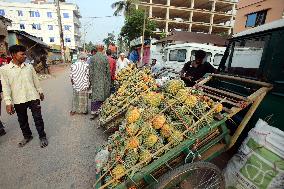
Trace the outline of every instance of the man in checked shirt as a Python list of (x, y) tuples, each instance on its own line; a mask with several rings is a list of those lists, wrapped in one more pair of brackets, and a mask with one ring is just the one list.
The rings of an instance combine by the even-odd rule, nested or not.
[(44, 123), (42, 118), (40, 101), (44, 100), (44, 96), (41, 88), (39, 82), (37, 75), (32, 65), (24, 63), (26, 59), (26, 47), (19, 45), (12, 45), (9, 49), (12, 58), (11, 63), (1, 67), (1, 78), (3, 94), (3, 98), (6, 105), (6, 109), (8, 114), (12, 115), (16, 112), (18, 119), (24, 138), (19, 144), (20, 148), (24, 146), (33, 139), (32, 133), (29, 126), (28, 120), (27, 109), (30, 108), (40, 140), (40, 146), (43, 148), (47, 146), (48, 142), (44, 128)]

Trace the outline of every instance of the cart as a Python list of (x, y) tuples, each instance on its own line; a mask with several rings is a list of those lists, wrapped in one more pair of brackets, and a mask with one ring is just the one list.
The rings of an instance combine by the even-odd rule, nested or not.
[[(149, 164), (141, 169), (132, 176), (127, 178), (125, 182), (115, 187), (120, 189), (129, 188), (157, 188), (161, 189), (170, 188), (224, 188), (224, 180), (220, 171), (216, 166), (208, 162), (233, 146), (260, 103), (266, 95), (268, 91), (272, 89), (272, 85), (267, 83), (233, 76), (214, 74), (209, 74), (204, 79), (194, 86), (194, 88), (203, 91), (206, 95), (215, 100), (223, 102), (223, 110), (218, 116), (214, 117), (214, 121), (208, 127), (204, 127), (197, 132), (194, 136), (187, 139), (158, 158), (154, 160)], [(109, 185), (105, 183), (97, 182), (94, 188), (105, 188)], [(238, 123), (229, 121), (236, 117), (242, 120)], [(97, 174), (97, 181), (104, 175)], [(132, 168), (139, 168), (139, 163)]]

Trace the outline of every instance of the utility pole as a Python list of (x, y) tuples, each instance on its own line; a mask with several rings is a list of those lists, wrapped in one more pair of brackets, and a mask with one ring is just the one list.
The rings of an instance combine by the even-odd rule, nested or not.
[(143, 60), (144, 54), (144, 50), (145, 36), (146, 22), (146, 11), (145, 9), (144, 16), (143, 26), (142, 39), (142, 43), (140, 55), (140, 62), (142, 66), (144, 65)]
[(65, 51), (64, 40), (63, 35), (62, 24), (60, 10), (59, 0), (54, 0), (56, 7), (57, 12), (58, 22), (60, 37), (60, 42), (61, 52), (63, 63), (65, 63), (66, 62), (65, 57)]

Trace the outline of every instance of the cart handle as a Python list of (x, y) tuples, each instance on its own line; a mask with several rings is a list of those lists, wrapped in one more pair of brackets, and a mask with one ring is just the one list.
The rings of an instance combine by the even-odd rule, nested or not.
[(233, 76), (218, 74), (209, 74), (209, 76), (217, 77), (220, 78), (233, 80), (237, 81), (241, 81), (247, 83), (259, 85), (263, 87), (272, 88), (273, 86), (272, 84), (268, 83), (255, 80), (244, 78)]

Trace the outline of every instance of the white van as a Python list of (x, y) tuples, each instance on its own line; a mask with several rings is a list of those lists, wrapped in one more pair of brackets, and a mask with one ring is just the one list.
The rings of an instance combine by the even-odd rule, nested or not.
[(169, 46), (164, 48), (164, 52), (163, 59), (164, 63), (163, 67), (167, 67), (175, 69), (175, 71), (180, 72), (186, 62), (194, 60), (194, 55), (197, 50), (202, 50), (206, 52), (207, 53), (206, 60), (208, 62), (212, 65), (217, 69), (224, 53), (226, 48), (224, 47), (219, 47), (211, 45), (208, 45), (196, 43), (186, 43), (182, 44), (178, 44)]

